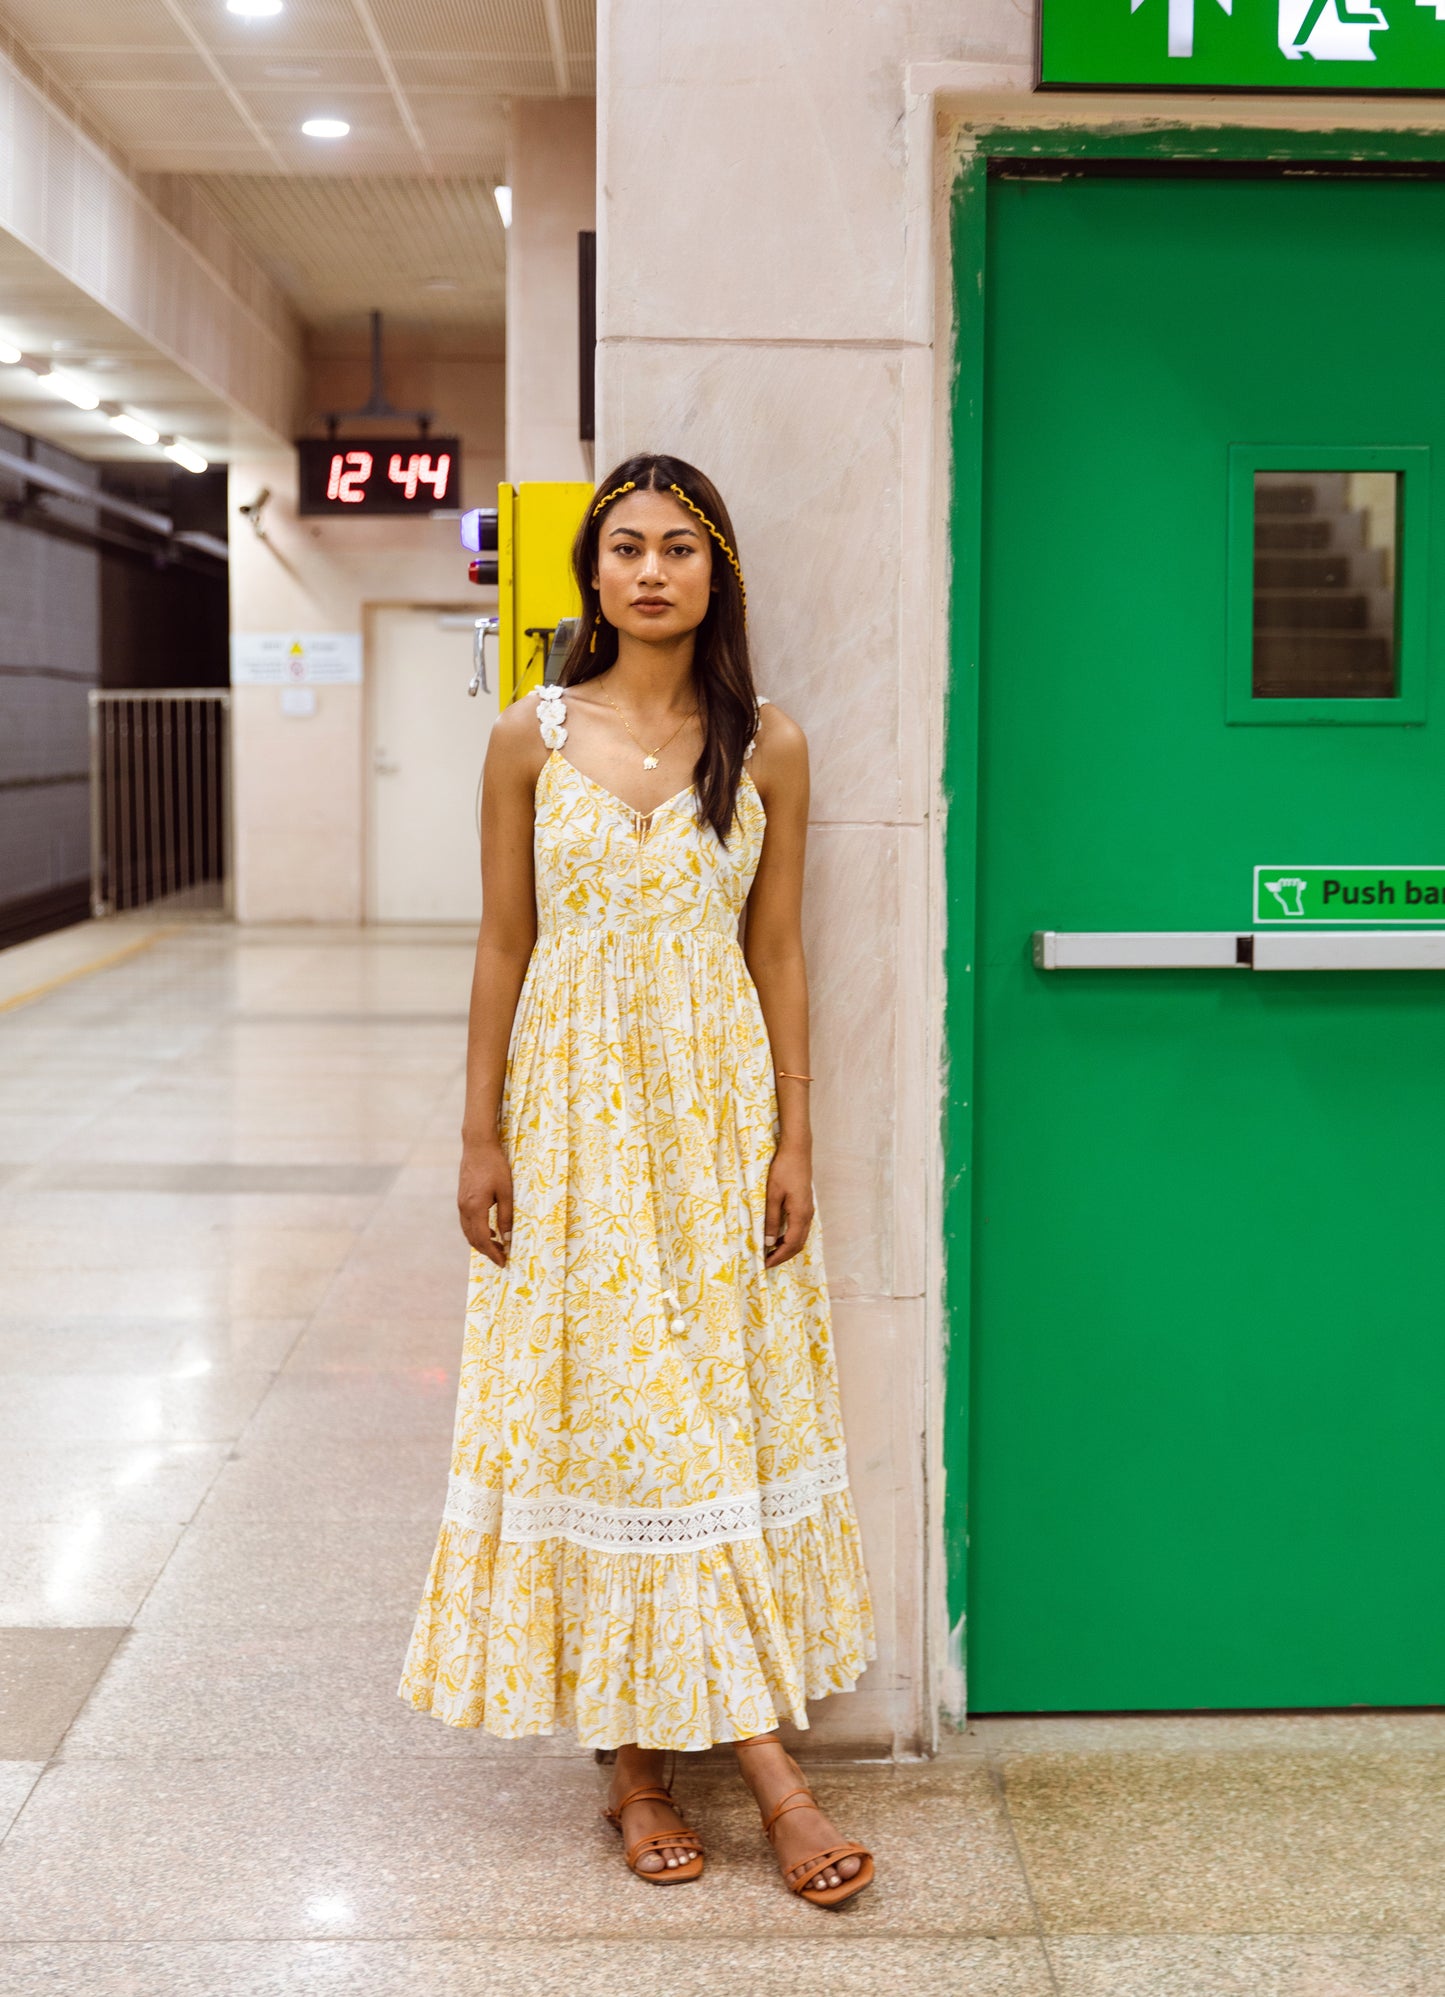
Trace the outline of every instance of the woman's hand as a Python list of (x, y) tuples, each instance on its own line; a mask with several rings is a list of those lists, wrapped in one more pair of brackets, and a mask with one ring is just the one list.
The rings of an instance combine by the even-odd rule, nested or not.
[[(512, 1229), (512, 1178), (509, 1164), (499, 1140), (470, 1145), (463, 1152), (458, 1193), (458, 1207), (462, 1230), (471, 1247), (498, 1266), (505, 1266)], [(501, 1242), (492, 1237), (490, 1217), (493, 1205), (496, 1209), (496, 1227)]]
[(805, 1244), (814, 1212), (810, 1150), (806, 1147), (782, 1143), (777, 1149), (769, 1172), (765, 1213), (765, 1268), (774, 1268), (797, 1254)]

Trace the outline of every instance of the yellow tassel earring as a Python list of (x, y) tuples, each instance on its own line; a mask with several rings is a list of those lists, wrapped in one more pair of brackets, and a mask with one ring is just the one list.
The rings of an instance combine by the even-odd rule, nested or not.
[(595, 614), (594, 623), (589, 645), (589, 652), (595, 655), (597, 648), (597, 634), (602, 622), (600, 611)]

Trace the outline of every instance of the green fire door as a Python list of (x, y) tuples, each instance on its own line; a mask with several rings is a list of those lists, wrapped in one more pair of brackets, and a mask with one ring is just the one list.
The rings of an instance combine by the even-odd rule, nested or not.
[(1445, 1704), (1445, 969), (1429, 900), (1445, 879), (1445, 550), (1439, 330), (1445, 319), (1445, 184), (1427, 179), (1057, 176), (996, 177), (989, 186), (980, 768), (977, 1107), (967, 1658), (974, 1711)]

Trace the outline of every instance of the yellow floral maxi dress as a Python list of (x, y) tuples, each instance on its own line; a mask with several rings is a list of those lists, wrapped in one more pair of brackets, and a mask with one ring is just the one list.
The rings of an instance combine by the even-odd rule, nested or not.
[(402, 1698), (449, 1723), (512, 1738), (574, 1727), (582, 1746), (693, 1749), (771, 1729), (782, 1716), (806, 1727), (805, 1700), (850, 1688), (874, 1652), (871, 1610), (847, 1479), (819, 1219), (798, 1256), (770, 1271), (763, 1267), (766, 1182), (779, 1131), (772, 1062), (762, 1011), (738, 941), (738, 918), (759, 862), (766, 817), (757, 789), (744, 771), (729, 845), (696, 816), (691, 787), (657, 809), (648, 823), (568, 761), (561, 689), (536, 695), (548, 758), (537, 783), (534, 838), (538, 933), (512, 1028), (499, 1128), (514, 1180), (514, 1233), (504, 1269), (473, 1252), (448, 1501), (399, 1686)]

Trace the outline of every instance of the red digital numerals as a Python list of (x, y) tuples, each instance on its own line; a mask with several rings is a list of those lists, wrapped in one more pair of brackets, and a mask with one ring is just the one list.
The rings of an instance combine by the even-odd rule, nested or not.
[[(400, 452), (392, 452), (387, 473), (390, 484), (401, 488), (407, 501), (414, 501), (423, 488), (429, 488), (434, 503), (442, 502), (449, 488), (453, 455), (447, 452), (439, 453), (434, 462), (431, 453), (411, 453), (405, 460)], [(327, 501), (343, 505), (360, 505), (364, 503), (374, 467), (374, 454), (361, 448), (332, 454), (326, 491)]]
[(363, 450), (352, 450), (344, 454), (336, 453), (331, 460), (327, 489), (327, 500), (345, 505), (358, 505), (364, 502), (365, 488), (373, 470), (373, 454)]
[(434, 465), (430, 454), (411, 454), (404, 466), (400, 453), (393, 453), (390, 458), (388, 474), (390, 482), (404, 488), (405, 496), (409, 501), (415, 498), (420, 487), (430, 486), (435, 502), (440, 502), (445, 496), (449, 482), (452, 457), (447, 453), (440, 453)]

